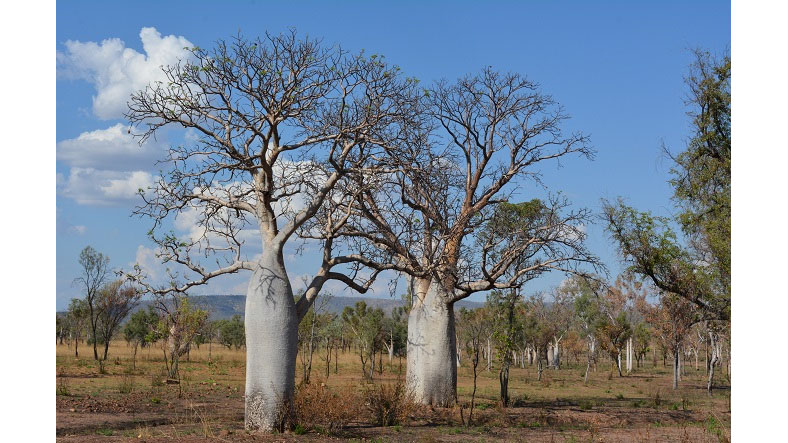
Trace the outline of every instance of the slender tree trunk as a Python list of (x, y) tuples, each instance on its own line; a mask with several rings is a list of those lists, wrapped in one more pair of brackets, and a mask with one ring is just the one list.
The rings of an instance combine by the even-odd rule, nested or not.
[(679, 351), (677, 347), (674, 351), (673, 385), (674, 390), (678, 389), (679, 373)]
[(504, 407), (508, 407), (509, 403), (508, 387), (509, 379), (509, 367), (510, 363), (508, 358), (504, 358), (499, 373), (500, 395), (501, 402)]
[(136, 369), (136, 358), (138, 346), (139, 345), (138, 342), (135, 341), (133, 359), (133, 369), (137, 370)]
[(477, 389), (477, 369), (479, 361), (479, 344), (477, 340), (475, 343), (473, 361), (472, 360), (473, 374), (473, 388), (470, 408), (469, 415), (468, 426), (472, 426), (472, 420), (473, 412), (475, 404), (475, 396)]
[(450, 293), (437, 282), (420, 281), (418, 287), (423, 294), (423, 302), (416, 297), (408, 318), (407, 384), (418, 403), (444, 407), (451, 406), (456, 400), (456, 378), (457, 374), (456, 357), (456, 340), (453, 305), (445, 302)]
[(105, 361), (107, 360), (109, 344), (110, 344), (110, 340), (107, 336), (105, 339), (104, 347), (103, 356), (102, 360)]
[(247, 430), (283, 431), (290, 418), (295, 380), (295, 370), (298, 351), (297, 329), (299, 321), (291, 287), (284, 265), (283, 254), (272, 247), (265, 248), (258, 267), (253, 273), (247, 293), (245, 315), (245, 325), (247, 357), (245, 395), (245, 426)]
[(718, 360), (717, 345), (717, 340), (716, 335), (713, 331), (709, 331), (709, 335), (711, 351), (711, 357), (707, 365), (708, 369), (708, 373), (707, 390), (709, 396), (713, 395), (712, 391), (713, 387), (713, 381), (715, 366)]
[(305, 372), (304, 379), (306, 383), (309, 383), (310, 379), (313, 358), (314, 346), (314, 332), (316, 317), (313, 313), (312, 320), (310, 332), (310, 336), (309, 345), (308, 349), (309, 353), (307, 366)]

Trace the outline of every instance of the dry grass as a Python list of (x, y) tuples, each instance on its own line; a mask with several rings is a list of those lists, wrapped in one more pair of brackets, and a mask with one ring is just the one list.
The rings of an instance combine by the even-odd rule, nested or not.
[[(670, 367), (657, 366), (638, 369), (628, 376), (608, 378), (608, 368), (601, 362), (597, 371), (591, 371), (588, 384), (583, 385), (583, 367), (568, 363), (560, 370), (546, 369), (540, 382), (533, 367), (510, 369), (510, 394), (514, 408), (497, 407), (499, 391), (497, 370), (480, 370), (476, 397), (478, 408), (474, 413), (474, 422), (482, 428), (462, 429), (457, 409), (396, 412), (397, 420), (388, 420), (384, 416), (395, 402), (397, 380), (404, 377), (404, 359), (401, 366), (396, 358), (390, 366), (384, 357), (384, 374), (375, 373), (375, 386), (364, 391), (359, 358), (354, 352), (339, 355), (337, 375), (332, 361), (329, 378), (321, 380), (326, 371), (319, 359), (313, 370), (313, 383), (299, 389), (295, 404), (302, 431), (324, 431), (329, 434), (345, 430), (345, 435), (369, 438), (420, 440), (442, 435), (462, 434), (460, 440), (474, 436), (474, 429), (494, 429), (503, 440), (512, 436), (508, 433), (528, 431), (538, 442), (542, 431), (561, 432), (583, 441), (612, 433), (619, 435), (628, 429), (632, 438), (640, 435), (657, 442), (661, 437), (680, 440), (686, 433), (697, 441), (723, 441), (730, 436), (730, 389), (719, 389), (711, 399), (705, 392), (705, 373), (689, 367), (678, 391), (672, 391)], [(72, 349), (65, 345), (57, 346), (57, 385), (58, 427), (82, 437), (95, 434), (88, 422), (102, 412), (113, 413), (119, 421), (127, 413), (137, 421), (111, 427), (115, 435), (167, 437), (188, 435), (232, 439), (243, 433), (243, 395), (245, 375), (245, 352), (213, 345), (209, 357), (208, 346), (203, 345), (180, 363), (182, 382), (180, 386), (163, 384), (163, 352), (157, 347), (138, 351), (136, 369), (132, 369), (133, 348), (118, 340), (110, 346), (110, 364), (105, 365), (106, 374), (101, 374), (87, 345), (80, 345), (82, 357), (75, 360)], [(469, 402), (472, 388), (471, 369), (461, 365), (458, 369), (458, 393), (460, 403)], [(365, 393), (380, 393), (382, 415), (368, 413), (362, 400)], [(393, 423), (400, 420), (404, 425), (373, 432), (368, 427), (376, 422)], [(299, 366), (295, 380), (302, 379)]]

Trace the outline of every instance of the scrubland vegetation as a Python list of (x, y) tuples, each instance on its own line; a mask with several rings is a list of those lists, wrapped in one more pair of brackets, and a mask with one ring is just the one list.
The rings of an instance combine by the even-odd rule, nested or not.
[[(179, 265), (167, 285), (155, 284), (140, 265), (109, 279), (109, 259), (88, 246), (80, 257), (85, 300), (75, 301), (58, 324), (58, 434), (77, 441), (100, 437), (258, 439), (341, 437), (384, 440), (675, 441), (726, 441), (730, 426), (730, 60), (699, 51), (686, 79), (693, 131), (683, 152), (663, 151), (670, 158), (675, 218), (660, 217), (628, 206), (623, 199), (602, 202), (600, 213), (574, 207), (558, 192), (517, 202), (540, 181), (544, 168), (562, 157), (594, 158), (592, 140), (581, 132), (561, 132), (568, 117), (561, 106), (523, 75), (486, 68), (452, 82), (438, 81), (426, 88), (377, 55), (352, 54), (291, 33), (251, 40), (239, 36), (210, 49), (190, 48), (192, 62), (163, 68), (167, 79), (132, 95), (127, 116), (143, 142), (166, 126), (198, 129), (199, 143), (169, 149), (168, 170), (151, 189), (139, 191), (144, 202), (134, 212), (153, 221), (149, 234), (163, 263)], [(187, 293), (217, 276), (251, 271), (244, 318), (209, 322), (209, 312), (192, 305)], [(388, 314), (360, 303), (337, 314), (324, 310), (325, 284), (332, 279), (361, 294), (384, 276), (408, 281), (403, 306)], [(303, 291), (295, 292), (284, 264), (284, 247), (293, 241), (312, 242), (322, 260), (316, 273), (303, 279)], [(585, 225), (601, 221), (625, 265), (618, 277), (587, 246)], [(197, 208), (200, 235), (180, 239), (162, 227), (186, 208)], [(260, 234), (262, 253), (249, 262), (239, 235), (246, 229)], [(558, 287), (533, 292), (532, 280), (556, 270), (567, 277)], [(456, 310), (455, 303), (480, 292), (488, 298), (483, 308)], [(121, 322), (144, 294), (152, 296), (153, 308), (133, 314), (121, 331)], [(93, 359), (77, 353), (80, 340), (93, 346)]]
[[(498, 360), (494, 360), (488, 372), (484, 358), (480, 364), (473, 425), (464, 427), (473, 386), (472, 368), (463, 362), (458, 369), (458, 392), (460, 407), (441, 409), (412, 404), (403, 388), (404, 366), (397, 357), (389, 364), (387, 355), (383, 356), (382, 374), (377, 366), (373, 382), (366, 381), (355, 345), (339, 354), (338, 363), (332, 362), (326, 379), (323, 362), (316, 364), (309, 384), (301, 384), (295, 393), (296, 427), (284, 434), (248, 434), (243, 428), (245, 363), (243, 350), (213, 344), (210, 353), (207, 344), (192, 349), (180, 366), (180, 384), (168, 384), (161, 348), (155, 345), (138, 351), (136, 369), (133, 365), (134, 346), (120, 339), (111, 343), (105, 374), (101, 374), (97, 363), (89, 356), (74, 358), (72, 344), (57, 345), (57, 394), (58, 438), (63, 441), (88, 441), (125, 438), (142, 439), (146, 441), (205, 438), (235, 440), (327, 439), (337, 437), (383, 441), (459, 441), (463, 440), (566, 441), (727, 441), (730, 437), (730, 395), (727, 368), (719, 372), (715, 397), (706, 395), (704, 359), (702, 354), (697, 369), (690, 358), (684, 366), (681, 384), (678, 390), (672, 390), (672, 369), (659, 358), (655, 367), (651, 352), (632, 372), (620, 377), (603, 356), (590, 371), (588, 382), (584, 384), (585, 361), (567, 354), (559, 369), (545, 368), (540, 381), (535, 364), (513, 365), (510, 370), (510, 407), (501, 407), (499, 396)], [(297, 380), (303, 380), (302, 367), (297, 367)]]

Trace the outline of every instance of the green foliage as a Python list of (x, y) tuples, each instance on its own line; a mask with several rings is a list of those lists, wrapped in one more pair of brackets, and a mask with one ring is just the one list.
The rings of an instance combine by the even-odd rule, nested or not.
[(384, 314), (381, 309), (375, 309), (368, 307), (364, 301), (360, 301), (356, 303), (354, 308), (346, 306), (342, 314), (342, 319), (345, 326), (351, 332), (358, 342), (361, 361), (362, 365), (362, 369), (367, 377), (371, 378), (371, 371), (368, 375), (366, 369), (367, 362), (374, 358), (374, 353), (382, 347), (382, 342), (383, 322)]
[[(677, 294), (698, 305), (709, 319), (730, 320), (730, 220), (731, 192), (730, 83), (731, 61), (729, 55), (718, 61), (705, 52), (696, 50), (696, 59), (686, 80), (690, 93), (688, 104), (692, 106), (689, 115), (692, 119), (694, 131), (685, 150), (674, 157), (670, 183), (674, 188), (674, 199), (680, 211), (675, 220), (654, 216), (648, 212), (640, 212), (628, 206), (620, 199), (614, 204), (604, 201), (604, 215), (611, 235), (629, 264), (629, 270), (649, 279), (661, 290)], [(675, 221), (680, 225), (686, 241), (681, 241), (669, 225)]]
[(230, 349), (234, 346), (236, 350), (245, 345), (245, 327), (240, 315), (234, 315), (231, 320), (219, 320), (217, 323), (219, 342), (220, 343)]
[(154, 307), (149, 305), (147, 310), (140, 310), (131, 315), (124, 327), (123, 332), (125, 340), (129, 342), (135, 342), (143, 348), (156, 341), (158, 337), (156, 331), (157, 326), (159, 322), (159, 317)]

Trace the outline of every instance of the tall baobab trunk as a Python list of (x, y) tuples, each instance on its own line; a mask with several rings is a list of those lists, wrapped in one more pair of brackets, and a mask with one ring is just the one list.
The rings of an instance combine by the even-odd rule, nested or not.
[(297, 331), (299, 322), (291, 286), (284, 265), (283, 257), (280, 249), (265, 248), (258, 267), (253, 273), (247, 293), (245, 315), (245, 323), (247, 358), (245, 396), (245, 426), (247, 430), (282, 431), (287, 421), (294, 392), (296, 360), (298, 352)]
[(456, 379), (457, 369), (455, 324), (453, 304), (446, 304), (449, 295), (439, 282), (418, 281), (418, 290), (424, 294), (423, 300), (415, 299), (408, 318), (407, 369), (407, 384), (418, 403), (446, 407), (450, 406), (456, 401)]

